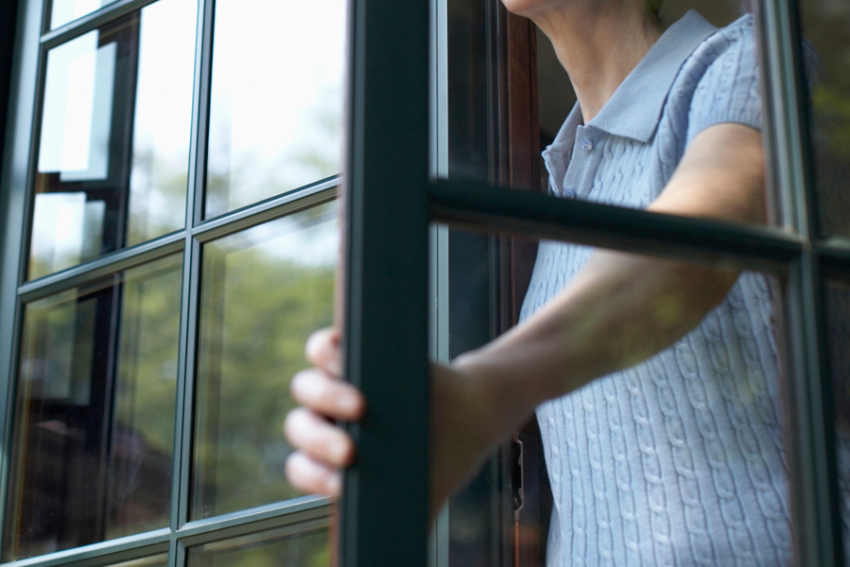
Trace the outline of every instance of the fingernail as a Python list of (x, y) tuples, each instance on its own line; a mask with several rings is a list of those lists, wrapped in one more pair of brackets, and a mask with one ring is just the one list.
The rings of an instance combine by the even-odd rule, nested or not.
[(352, 412), (356, 409), (357, 405), (357, 401), (355, 397), (349, 394), (342, 394), (337, 397), (336, 401), (338, 409), (348, 412)]
[(328, 448), (333, 457), (341, 462), (345, 458), (347, 451), (347, 447), (343, 442), (337, 441), (330, 442), (330, 443)]
[(338, 377), (342, 376), (342, 370), (340, 360), (333, 359), (328, 361), (326, 365), (329, 372), (334, 375)]
[(325, 485), (327, 490), (328, 494), (339, 494), (341, 490), (341, 482), (340, 475), (334, 474), (327, 478)]

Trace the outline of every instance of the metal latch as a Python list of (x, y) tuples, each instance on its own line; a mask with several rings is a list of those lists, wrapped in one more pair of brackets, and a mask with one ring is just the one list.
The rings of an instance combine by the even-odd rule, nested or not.
[(511, 484), (514, 514), (517, 518), (524, 505), (524, 480), (523, 457), (524, 447), (522, 442), (515, 435), (511, 443)]

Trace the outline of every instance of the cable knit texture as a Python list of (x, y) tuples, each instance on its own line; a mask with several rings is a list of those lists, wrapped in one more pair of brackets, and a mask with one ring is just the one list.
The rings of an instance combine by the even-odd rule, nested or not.
[[(537, 409), (555, 503), (549, 541), (549, 566), (786, 566), (791, 556), (786, 472), (778, 407), (778, 357), (769, 280), (748, 272), (734, 285), (724, 302), (708, 315), (700, 325), (672, 347), (641, 364), (597, 380), (570, 395), (544, 403)], [(643, 209), (660, 194), (693, 138), (713, 124), (731, 122), (762, 127), (754, 23), (749, 15), (718, 31), (692, 11), (670, 27), (596, 117), (585, 126), (576, 107), (545, 154), (553, 193), (566, 198), (578, 198)], [(526, 318), (557, 294), (587, 261), (591, 248), (543, 241), (521, 315)]]

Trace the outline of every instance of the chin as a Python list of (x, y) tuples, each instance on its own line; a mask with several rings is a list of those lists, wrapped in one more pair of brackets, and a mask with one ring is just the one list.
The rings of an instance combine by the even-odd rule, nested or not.
[(502, 0), (502, 2), (508, 11), (514, 14), (528, 17), (534, 12), (543, 8), (548, 5), (553, 4), (552, 0)]
[(596, 0), (501, 0), (506, 9), (514, 14), (526, 17), (532, 17), (535, 13), (539, 13), (556, 8), (565, 4), (571, 4), (577, 2), (587, 2)]

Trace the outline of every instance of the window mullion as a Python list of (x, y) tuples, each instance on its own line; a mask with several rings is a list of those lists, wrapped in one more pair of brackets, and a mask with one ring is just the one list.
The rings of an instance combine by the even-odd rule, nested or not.
[(429, 5), (428, 1), (355, 0), (350, 4), (347, 148), (346, 236), (345, 313), (344, 330), (345, 374), (371, 401), (364, 420), (348, 427), (358, 447), (358, 462), (346, 471), (341, 502), (340, 564), (345, 567), (370, 567), (380, 565), (406, 565), (424, 567), (427, 561), (428, 459), (428, 205), (427, 196), (429, 141), (428, 105), (429, 67)]
[(787, 347), (790, 360), (788, 376), (783, 385), (785, 392), (789, 476), (791, 483), (791, 499), (795, 553), (797, 566), (816, 565), (827, 567), (843, 565), (842, 556), (839, 503), (840, 499), (836, 477), (834, 423), (826, 363), (828, 353), (823, 321), (821, 268), (818, 256), (808, 251), (791, 265), (786, 291)]
[(822, 298), (823, 289), (812, 169), (807, 82), (804, 67), (798, 4), (796, 0), (772, 0), (765, 2), (763, 17), (766, 86), (772, 149), (772, 174), (779, 191), (785, 225), (799, 233), (804, 241), (801, 257), (790, 264), (785, 301), (787, 346), (790, 371), (782, 385), (786, 407), (787, 440), (795, 557), (797, 566), (816, 565), (830, 567), (842, 564), (839, 503), (835, 463), (835, 435), (826, 364), (828, 357)]
[(18, 332), (20, 325), (21, 303), (18, 297), (18, 287), (24, 255), (25, 212), (27, 208), (27, 196), (31, 178), (31, 162), (36, 101), (40, 72), (40, 64), (43, 53), (39, 45), (39, 38), (42, 27), (43, 0), (19, 0), (13, 56), (14, 60), (9, 95), (9, 113), (2, 166), (2, 181), (0, 185), (0, 244), (3, 261), (0, 267), (0, 320), (8, 322), (0, 327), (0, 407), (4, 412), (0, 425), (0, 437), (4, 450), (0, 459), (0, 557), (4, 553), (5, 513), (8, 492), (9, 462), (14, 414), (14, 380), (17, 357)]
[[(173, 533), (188, 521), (191, 478), (195, 359), (198, 329), (198, 302), (201, 268), (200, 264), (201, 244), (193, 235), (193, 229), (202, 219), (206, 165), (206, 142), (208, 137), (214, 4), (214, 0), (198, 0), (199, 4), (195, 66), (192, 131), (190, 151), (186, 215), (186, 231), (184, 243), (181, 320), (175, 430), (171, 517), (170, 525)], [(182, 567), (185, 562), (185, 553), (178, 553), (180, 547), (174, 539), (169, 551), (169, 566)]]

